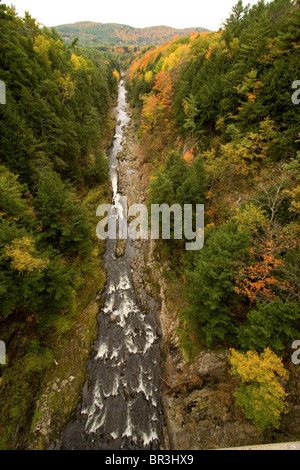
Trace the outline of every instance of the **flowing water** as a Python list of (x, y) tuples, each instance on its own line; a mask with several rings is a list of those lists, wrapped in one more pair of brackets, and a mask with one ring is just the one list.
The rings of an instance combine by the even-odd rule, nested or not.
[[(82, 402), (74, 417), (63, 432), (62, 441), (62, 449), (159, 449), (163, 443), (162, 431), (163, 419), (160, 398), (160, 354), (155, 311), (157, 305), (151, 298), (149, 302), (150, 309), (144, 310), (138, 305), (131, 277), (131, 262), (135, 254), (136, 246), (134, 241), (127, 239), (123, 257), (115, 257), (116, 240), (107, 240), (106, 245), (105, 261), (107, 272), (107, 284), (105, 294), (105, 304), (98, 317), (99, 331), (97, 340), (94, 346), (92, 356), (88, 363), (88, 379), (83, 390)], [(112, 203), (120, 219), (123, 213), (122, 200), (118, 191), (118, 154), (121, 150), (124, 137), (124, 129), (130, 120), (126, 111), (126, 93), (123, 81), (119, 85), (118, 104), (116, 110), (117, 124), (113, 144), (108, 154), (113, 196)]]

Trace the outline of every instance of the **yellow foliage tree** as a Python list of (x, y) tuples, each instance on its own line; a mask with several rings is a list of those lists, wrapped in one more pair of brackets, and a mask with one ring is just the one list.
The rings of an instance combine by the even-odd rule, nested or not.
[(73, 53), (70, 60), (73, 68), (76, 72), (79, 69), (90, 70), (88, 69), (93, 68), (93, 63), (87, 59), (81, 56), (77, 56), (77, 55)]
[(242, 208), (238, 207), (235, 214), (233, 218), (237, 225), (239, 230), (249, 229), (252, 233), (256, 233), (259, 229), (263, 227), (267, 227), (268, 219), (265, 210), (251, 202), (249, 202)]
[(39, 259), (34, 257), (35, 248), (34, 245), (34, 241), (29, 237), (24, 237), (21, 239), (16, 239), (9, 245), (5, 246), (5, 253), (11, 260), (11, 267), (21, 273), (37, 271), (41, 271), (46, 268), (50, 260), (45, 260)]
[(34, 42), (34, 49), (38, 54), (42, 56), (45, 62), (49, 64), (51, 63), (48, 56), (48, 52), (51, 46), (51, 40), (42, 35), (37, 35)]
[(151, 83), (153, 79), (153, 73), (150, 69), (150, 71), (148, 71), (145, 73), (145, 77), (144, 77), (146, 82), (149, 83)]
[(220, 145), (219, 148), (212, 148), (204, 153), (206, 161), (206, 167), (208, 175), (214, 178), (219, 179), (230, 178), (236, 175), (246, 176), (257, 171), (262, 161), (269, 157), (269, 145), (276, 144), (278, 135), (273, 121), (266, 117), (260, 124), (260, 130), (256, 133), (250, 132), (243, 138), (234, 139), (230, 142)]
[(190, 55), (190, 45), (188, 44), (184, 44), (180, 46), (179, 45), (176, 50), (168, 55), (164, 60), (162, 70), (165, 71), (170, 71), (174, 69), (175, 67), (179, 67), (183, 65), (188, 59)]
[(71, 80), (70, 74), (65, 74), (67, 75), (58, 75), (57, 78), (57, 82), (58, 82), (63, 103), (68, 100), (71, 99), (75, 92), (76, 85), (74, 81)]
[(115, 69), (113, 72), (113, 76), (117, 81), (118, 83), (120, 80), (120, 76), (119, 72)]
[(288, 373), (284, 367), (280, 358), (268, 348), (260, 355), (255, 351), (248, 351), (244, 354), (233, 349), (229, 349), (231, 354), (229, 358), (231, 366), (231, 375), (238, 375), (241, 379), (241, 384), (234, 394), (237, 405), (241, 407), (247, 418), (251, 420), (259, 430), (270, 428), (279, 428), (281, 415), (287, 411), (286, 399), (287, 395), (283, 387), (278, 380), (278, 376), (284, 380), (288, 380)]

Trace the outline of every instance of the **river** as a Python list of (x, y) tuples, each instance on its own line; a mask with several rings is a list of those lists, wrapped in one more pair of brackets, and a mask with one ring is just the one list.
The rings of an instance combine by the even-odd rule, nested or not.
[[(163, 417), (160, 396), (160, 350), (155, 309), (158, 305), (152, 300), (150, 309), (143, 309), (138, 303), (132, 280), (132, 262), (139, 244), (127, 238), (123, 256), (116, 257), (116, 239), (106, 241), (105, 263), (107, 272), (107, 283), (105, 291), (105, 304), (98, 316), (99, 332), (88, 364), (87, 379), (82, 392), (82, 400), (79, 407), (64, 431), (62, 437), (62, 449), (76, 450), (159, 449), (163, 447)], [(117, 124), (112, 146), (108, 153), (109, 170), (113, 193), (112, 204), (120, 218), (123, 212), (118, 185), (118, 155), (124, 143), (124, 130), (130, 121), (127, 111), (125, 83), (121, 80), (119, 84), (118, 103), (115, 111)]]

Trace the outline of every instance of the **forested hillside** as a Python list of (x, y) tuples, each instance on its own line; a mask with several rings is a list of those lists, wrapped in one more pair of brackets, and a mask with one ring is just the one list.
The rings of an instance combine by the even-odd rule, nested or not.
[(159, 255), (169, 266), (166, 276), (173, 305), (181, 319), (179, 334), (181, 344), (191, 359), (200, 348), (231, 349), (232, 373), (241, 376), (242, 383), (236, 394), (237, 402), (259, 429), (278, 428), (281, 414), (285, 411), (285, 391), (277, 381), (277, 375), (287, 380), (288, 375), (282, 364), (292, 371), (291, 345), (300, 335), (299, 282), (299, 141), (300, 105), (291, 97), (295, 91), (294, 82), (300, 78), (300, 3), (288, 0), (275, 0), (266, 4), (262, 0), (251, 8), (239, 1), (220, 32), (192, 34), (150, 49), (132, 62), (128, 77), (128, 90), (139, 124), (140, 147), (145, 162), (151, 165), (152, 177), (148, 193), (148, 204), (205, 203), (205, 240), (203, 249), (193, 252), (185, 252), (184, 241), (159, 242)]
[[(299, 368), (292, 362), (293, 342), (300, 339), (299, 275), (300, 193), (300, 0), (259, 1), (251, 8), (239, 0), (221, 29), (215, 33), (198, 28), (183, 30), (161, 27), (138, 29), (122, 25), (83, 22), (50, 29), (42, 26), (27, 13), (22, 20), (12, 8), (0, 3), (0, 85), (6, 89), (5, 104), (0, 104), (0, 339), (6, 347), (6, 364), (0, 364), (0, 449), (45, 448), (45, 443), (60, 447), (57, 438), (79, 403), (87, 372), (87, 360), (98, 331), (97, 319), (107, 275), (109, 292), (121, 297), (103, 309), (103, 331), (113, 342), (102, 336), (92, 368), (95, 375), (95, 394), (87, 397), (91, 407), (80, 414), (95, 422), (95, 427), (80, 427), (79, 447), (86, 438), (100, 448), (133, 445), (145, 418), (133, 404), (136, 398), (158, 409), (152, 391), (152, 368), (166, 392), (156, 389), (170, 406), (168, 413), (175, 419), (174, 435), (193, 434), (195, 448), (216, 448), (221, 441), (233, 446), (239, 439), (240, 423), (251, 422), (251, 437), (270, 442), (278, 437), (299, 439)], [(103, 266), (105, 243), (96, 237), (96, 208), (102, 203), (112, 202), (107, 154), (112, 140), (117, 119), (116, 160), (113, 164), (118, 196), (128, 194), (146, 199), (150, 211), (152, 204), (205, 204), (204, 248), (187, 252), (184, 240), (177, 239), (121, 243), (109, 252), (117, 267), (114, 286)], [(151, 310), (151, 328), (146, 328), (143, 313), (139, 331), (136, 313), (149, 293), (152, 307), (163, 291), (163, 314), (172, 309), (166, 337), (157, 338), (158, 324)], [(151, 355), (159, 340), (166, 350), (160, 351), (162, 364), (175, 350), (174, 384), (166, 382), (163, 368)], [(120, 399), (124, 430), (114, 408), (102, 417), (101, 395), (106, 405)], [(151, 417), (149, 436), (144, 435), (140, 445), (166, 446), (153, 431)], [(119, 111), (124, 121), (113, 115), (120, 77), (126, 76), (127, 104), (123, 82), (119, 89)], [(208, 354), (209, 367), (197, 370), (200, 353)], [(282, 419), (293, 408), (296, 412), (282, 430)], [(124, 344), (117, 344), (119, 327), (125, 336)], [(134, 326), (126, 332), (122, 321), (126, 319)], [(143, 369), (147, 350), (152, 361)], [(244, 442), (250, 437), (246, 430), (240, 441)], [(224, 387), (224, 376), (234, 380)], [(140, 341), (146, 342), (137, 357)], [(128, 419), (133, 408), (135, 422)], [(220, 353), (216, 368), (212, 361)], [(113, 363), (120, 352), (120, 362)]]
[[(110, 145), (114, 124), (111, 110), (117, 92), (118, 76), (115, 63), (99, 53), (65, 45), (56, 31), (41, 27), (27, 14), (22, 21), (13, 10), (0, 4), (0, 79), (6, 84), (6, 104), (0, 106), (0, 335), (7, 348), (7, 365), (0, 368), (0, 391), (1, 395), (0, 434), (2, 447), (24, 445), (20, 436), (31, 419), (33, 401), (37, 393), (40, 379), (47, 368), (54, 366), (54, 359), (65, 335), (71, 330), (80, 313), (95, 292), (88, 292), (106, 282), (102, 267), (101, 244), (95, 244), (95, 209), (106, 197), (108, 185), (107, 159), (104, 150)], [(96, 287), (92, 285), (92, 279), (97, 279)]]
[(182, 29), (178, 29), (167, 26), (156, 26), (144, 28), (135, 28), (131, 26), (112, 23), (99, 23), (84, 21), (78, 23), (54, 26), (61, 35), (64, 41), (70, 43), (78, 36), (81, 45), (88, 45), (92, 47), (96, 47), (106, 43), (120, 46), (124, 45), (126, 46), (131, 45), (141, 47), (141, 46), (158, 45), (168, 40), (172, 40), (175, 36), (184, 36), (194, 32), (198, 32), (207, 31), (207, 29), (200, 27)]

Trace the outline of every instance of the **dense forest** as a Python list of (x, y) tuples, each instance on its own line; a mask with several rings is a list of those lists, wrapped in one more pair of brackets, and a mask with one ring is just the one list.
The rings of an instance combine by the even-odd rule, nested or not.
[(57, 347), (76, 321), (78, 312), (86, 305), (89, 294), (87, 282), (96, 277), (100, 284), (104, 274), (101, 267), (101, 243), (95, 243), (95, 207), (108, 196), (108, 166), (104, 150), (110, 145), (114, 124), (111, 112), (117, 91), (118, 78), (117, 65), (113, 60), (95, 51), (81, 49), (74, 45), (65, 46), (57, 32), (41, 26), (27, 14), (24, 19), (17, 17), (14, 10), (1, 3), (0, 8), (0, 77), (6, 86), (6, 105), (0, 109), (0, 335), (7, 347), (9, 367), (1, 367), (0, 376), (1, 402), (0, 421), (1, 447), (5, 447), (13, 435), (18, 440), (18, 431), (26, 424), (41, 375), (53, 362)]
[[(57, 387), (49, 391), (53, 414), (67, 420), (75, 407), (84, 381), (82, 366), (88, 358), (96, 330), (96, 313), (84, 310), (106, 284), (103, 256), (105, 244), (96, 238), (96, 207), (111, 198), (106, 150), (110, 147), (115, 126), (114, 111), (121, 72), (126, 76), (126, 88), (142, 158), (151, 174), (147, 195), (147, 204), (205, 204), (204, 247), (197, 251), (186, 251), (185, 240), (156, 240), (155, 253), (163, 266), (168, 298), (181, 321), (177, 332), (180, 347), (190, 363), (200, 350), (228, 351), (231, 374), (241, 379), (234, 396), (237, 404), (259, 431), (278, 429), (282, 416), (287, 410), (286, 384), (296, 380), (291, 355), (292, 342), (300, 339), (299, 275), (300, 191), (300, 110), (298, 85), (300, 78), (300, 0), (259, 1), (251, 8), (239, 0), (219, 31), (212, 32), (199, 28), (179, 31), (163, 27), (141, 30), (127, 27), (86, 22), (52, 28), (43, 27), (27, 13), (21, 19), (13, 8), (0, 3), (0, 80), (6, 85), (6, 104), (0, 106), (0, 337), (7, 347), (6, 365), (0, 365), (0, 449), (29, 448), (30, 436), (39, 417), (36, 402), (42, 392), (45, 376), (50, 375), (52, 383), (59, 374), (75, 382), (75, 392), (56, 393)], [(70, 376), (70, 364), (78, 366), (78, 377)]]
[(236, 395), (237, 402), (260, 430), (278, 426), (281, 414), (285, 409), (285, 392), (276, 377), (288, 378), (284, 366), (290, 364), (292, 344), (300, 335), (299, 282), (299, 139), (300, 109), (292, 99), (294, 82), (299, 78), (300, 48), (300, 3), (287, 0), (275, 0), (267, 4), (261, 0), (251, 8), (239, 0), (220, 31), (194, 34), (149, 49), (134, 60), (130, 67), (127, 86), (131, 102), (140, 121), (138, 129), (144, 161), (151, 165), (152, 177), (148, 192), (148, 204), (205, 204), (205, 247), (197, 252), (186, 251), (181, 240), (161, 241), (158, 248), (160, 256), (172, 267), (166, 274), (170, 287), (171, 296), (175, 296), (174, 307), (180, 316), (181, 326), (178, 332), (182, 346), (191, 359), (202, 347), (231, 349), (232, 372), (243, 378)]

